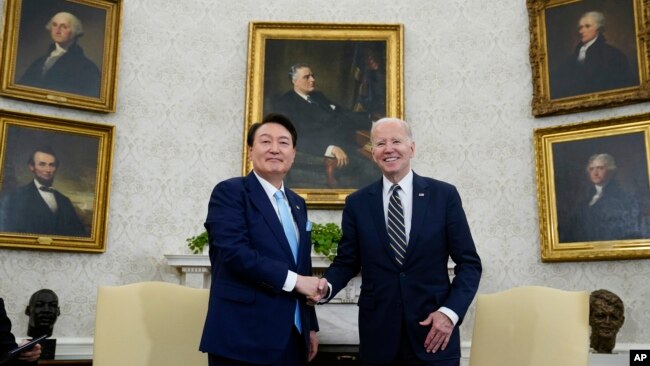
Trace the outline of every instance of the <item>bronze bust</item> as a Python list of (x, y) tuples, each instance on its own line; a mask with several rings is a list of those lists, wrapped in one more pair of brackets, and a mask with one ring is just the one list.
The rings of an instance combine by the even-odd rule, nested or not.
[(58, 297), (54, 291), (47, 289), (42, 289), (35, 292), (31, 297), (28, 306), (26, 307), (25, 314), (29, 316), (28, 336), (35, 337), (45, 334), (47, 334), (49, 338), (52, 334), (54, 324), (60, 314), (60, 309), (58, 305)]
[(591, 327), (590, 347), (598, 353), (611, 353), (615, 345), (617, 333), (624, 323), (624, 305), (621, 299), (615, 294), (607, 290), (601, 289), (592, 292), (590, 295), (589, 306), (590, 311), (589, 316), (589, 323)]

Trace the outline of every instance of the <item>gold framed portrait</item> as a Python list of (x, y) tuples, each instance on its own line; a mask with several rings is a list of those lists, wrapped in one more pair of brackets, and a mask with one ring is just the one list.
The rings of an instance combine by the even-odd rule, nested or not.
[(534, 133), (536, 162), (541, 254), (542, 261), (575, 261), (650, 258), (650, 149), (650, 114), (640, 115), (569, 125), (536, 129)]
[(96, 253), (105, 251), (105, 246), (114, 130), (114, 126), (0, 110), (0, 248), (54, 250)]
[(0, 63), (0, 95), (30, 101), (101, 112), (115, 112), (118, 54), (122, 5), (121, 0), (6, 0), (4, 12), (2, 59)]
[(369, 132), (372, 122), (385, 116), (403, 118), (403, 26), (399, 24), (340, 24), (273, 22), (250, 22), (249, 34), (243, 160), (243, 174), (248, 174), (253, 169), (249, 160), (246, 136), (250, 125), (261, 120), (264, 115), (271, 112), (284, 114), (294, 123), (298, 134), (296, 159), (285, 179), (287, 186), (305, 198), (309, 207), (329, 209), (341, 207), (348, 194), (379, 178), (381, 173), (372, 160), (369, 141)]
[(650, 91), (648, 68), (648, 50), (650, 39), (645, 31), (646, 25), (650, 20), (647, 0), (527, 0), (530, 36), (530, 59), (533, 85), (532, 112), (535, 117), (557, 114), (569, 113), (633, 103), (649, 99)]

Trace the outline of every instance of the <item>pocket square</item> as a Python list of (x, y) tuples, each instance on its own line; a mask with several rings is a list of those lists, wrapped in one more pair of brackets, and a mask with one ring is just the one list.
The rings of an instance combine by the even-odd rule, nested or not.
[(306, 223), (306, 231), (310, 232), (312, 229), (312, 222), (308, 220)]

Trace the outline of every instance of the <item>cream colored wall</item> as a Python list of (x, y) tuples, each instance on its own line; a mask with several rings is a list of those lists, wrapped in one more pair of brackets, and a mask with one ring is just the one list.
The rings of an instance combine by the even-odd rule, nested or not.
[[(528, 50), (528, 19), (524, 0), (390, 1), (303, 1), (125, 0), (116, 113), (105, 115), (0, 98), (0, 108), (116, 125), (116, 135), (106, 253), (98, 255), (0, 249), (0, 294), (5, 300), (17, 334), (25, 335), (28, 318), (22, 313), (32, 291), (49, 287), (59, 294), (62, 311), (53, 334), (58, 337), (92, 337), (97, 286), (123, 284), (146, 280), (177, 281), (177, 275), (164, 264), (163, 253), (188, 253), (184, 239), (200, 231), (210, 192), (215, 182), (241, 173), (242, 141), (248, 22), (252, 20), (290, 21), (403, 23), (405, 28), (405, 90), (406, 116), (415, 131), (417, 151), (413, 164), (416, 172), (454, 183), (460, 192), (485, 269), (479, 292), (486, 293), (521, 285), (543, 285), (572, 290), (608, 289), (620, 295), (626, 304), (627, 320), (619, 336), (619, 342), (647, 343), (650, 338), (650, 286), (650, 260), (544, 264), (540, 262), (532, 129), (650, 111), (646, 104), (540, 119), (531, 117), (530, 104), (532, 89)], [(310, 212), (313, 221), (339, 221), (339, 211)], [(463, 326), (463, 340), (470, 340), (473, 310)]]

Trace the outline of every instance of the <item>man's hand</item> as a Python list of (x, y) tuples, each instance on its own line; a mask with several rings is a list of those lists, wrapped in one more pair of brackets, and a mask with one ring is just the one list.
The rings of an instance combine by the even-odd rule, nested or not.
[(452, 321), (443, 313), (439, 311), (434, 311), (425, 320), (418, 323), (423, 326), (432, 326), (425, 340), (424, 345), (426, 351), (436, 353), (438, 349), (445, 350), (448, 343), (454, 327)]
[(319, 287), (320, 279), (314, 276), (307, 276), (297, 275), (297, 281), (295, 287), (295, 291), (308, 297), (314, 297), (318, 295), (319, 291)]
[(333, 146), (331, 153), (336, 158), (337, 162), (337, 168), (341, 168), (347, 165), (348, 163), (348, 156), (344, 150), (337, 146)]
[(309, 343), (309, 347), (308, 362), (311, 362), (312, 360), (316, 355), (318, 350), (319, 341), (318, 340), (317, 332), (315, 331), (310, 331)]
[(319, 303), (322, 299), (326, 297), (329, 291), (329, 289), (328, 282), (326, 278), (321, 278), (318, 285), (317, 290), (318, 290), (316, 295), (307, 297), (307, 304), (313, 306)]
[[(18, 355), (17, 358), (18, 359), (25, 362), (33, 362), (39, 359), (41, 355), (42, 350), (41, 349), (41, 345), (37, 343), (29, 350), (23, 352)], [(27, 343), (28, 341), (29, 340), (24, 340), (21, 344), (21, 345)]]

